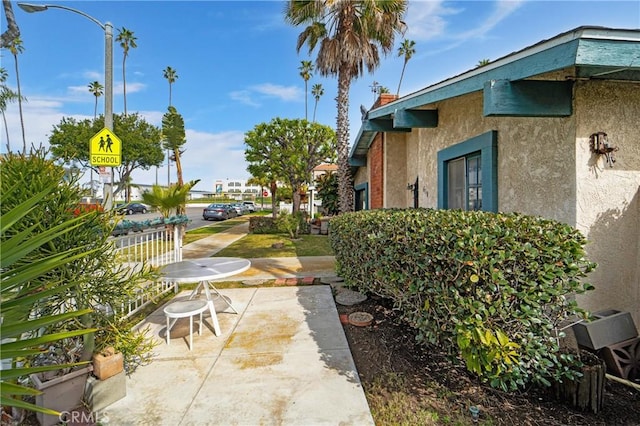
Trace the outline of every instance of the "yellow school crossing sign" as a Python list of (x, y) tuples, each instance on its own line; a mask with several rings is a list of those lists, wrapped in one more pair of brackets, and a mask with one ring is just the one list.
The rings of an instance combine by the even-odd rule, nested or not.
[(122, 142), (113, 132), (105, 128), (90, 139), (90, 164), (94, 166), (106, 166), (115, 167), (121, 165)]

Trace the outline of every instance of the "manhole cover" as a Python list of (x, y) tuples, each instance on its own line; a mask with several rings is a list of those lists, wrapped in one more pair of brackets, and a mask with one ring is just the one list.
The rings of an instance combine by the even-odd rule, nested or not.
[(349, 315), (349, 323), (355, 326), (364, 327), (371, 325), (373, 321), (373, 317), (371, 314), (364, 312), (354, 312)]
[(347, 289), (343, 289), (335, 297), (336, 302), (342, 305), (351, 306), (362, 302), (367, 300), (367, 296), (355, 291)]

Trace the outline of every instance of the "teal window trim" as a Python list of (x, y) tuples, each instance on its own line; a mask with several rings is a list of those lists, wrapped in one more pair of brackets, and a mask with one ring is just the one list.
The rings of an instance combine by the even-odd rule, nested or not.
[(494, 212), (498, 211), (497, 157), (497, 131), (491, 131), (437, 152), (438, 168), (438, 209), (444, 209), (448, 204), (447, 194), (448, 182), (447, 163), (451, 160), (479, 152), (481, 156), (482, 178), (483, 185), (482, 190), (482, 210)]
[(369, 191), (368, 189), (369, 185), (368, 182), (364, 182), (366, 183), (359, 184), (354, 186), (355, 191), (364, 191), (364, 208), (365, 210), (369, 210), (369, 204), (368, 195)]

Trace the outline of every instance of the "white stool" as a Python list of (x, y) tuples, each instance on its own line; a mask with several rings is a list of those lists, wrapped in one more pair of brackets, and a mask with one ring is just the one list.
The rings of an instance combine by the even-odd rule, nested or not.
[[(164, 312), (167, 319), (167, 344), (170, 345), (170, 330), (178, 319), (189, 317), (189, 350), (191, 351), (193, 344), (192, 338), (193, 326), (193, 316), (199, 314), (199, 336), (202, 331), (203, 313), (208, 307), (208, 302), (204, 300), (187, 300), (174, 302), (164, 308)], [(175, 319), (171, 324), (170, 319)]]

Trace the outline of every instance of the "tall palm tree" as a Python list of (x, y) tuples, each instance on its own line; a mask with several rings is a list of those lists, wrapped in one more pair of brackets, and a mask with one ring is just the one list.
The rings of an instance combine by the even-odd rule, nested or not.
[(129, 30), (124, 27), (118, 30), (119, 33), (116, 39), (116, 41), (120, 43), (120, 45), (123, 49), (124, 54), (123, 57), (123, 85), (124, 107), (124, 115), (127, 116), (126, 86), (126, 61), (130, 48), (136, 48), (137, 46), (136, 42), (137, 38), (135, 37), (133, 32)]
[(321, 84), (317, 83), (319, 84), (314, 84), (312, 87), (311, 92), (315, 99), (314, 109), (313, 116), (313, 121), (315, 122), (317, 107), (320, 97), (324, 94), (324, 90)]
[[(89, 91), (93, 94), (95, 98), (94, 113), (94, 122), (97, 117), (97, 113), (98, 99), (104, 92), (104, 87), (97, 81), (92, 81), (88, 86)], [(90, 182), (91, 188), (90, 187), (91, 195), (93, 199), (94, 193), (93, 167), (89, 165), (90, 169)]]
[(0, 67), (0, 111), (2, 115), (4, 125), (6, 134), (7, 147), (7, 151), (11, 152), (8, 128), (5, 111), (9, 102), (12, 102), (18, 99), (18, 94), (9, 88), (6, 84), (8, 78), (8, 74), (5, 68)]
[(352, 211), (354, 203), (352, 178), (348, 159), (349, 149), (349, 94), (350, 84), (353, 79), (363, 75), (365, 68), (371, 73), (380, 65), (380, 49), (385, 56), (392, 51), (396, 33), (403, 33), (406, 27), (402, 19), (407, 9), (408, 0), (352, 0), (348, 1), (324, 0), (313, 1), (297, 0), (288, 0), (285, 9), (285, 20), (293, 26), (307, 25), (298, 37), (297, 46), (298, 51), (306, 44), (311, 52), (319, 45), (316, 67), (322, 76), (337, 76), (338, 82), (337, 110), (338, 176), (340, 191), (340, 213)]
[(97, 117), (97, 114), (98, 98), (104, 94), (104, 87), (97, 81), (92, 81), (88, 86), (89, 91), (93, 94), (95, 98), (94, 113), (94, 121)]
[(305, 61), (301, 61), (301, 65), (298, 69), (300, 70), (300, 75), (303, 79), (305, 83), (305, 120), (308, 120), (308, 107), (307, 109), (308, 101), (308, 81), (312, 76), (312, 72), (314, 68), (312, 61)]
[(167, 67), (164, 71), (163, 69), (163, 74), (164, 78), (168, 80), (169, 86), (169, 106), (172, 106), (172, 84), (177, 80), (178, 76), (176, 70), (171, 68), (172, 67), (168, 66)]
[(412, 57), (415, 52), (415, 41), (411, 40), (404, 39), (399, 48), (398, 49), (398, 57), (404, 56), (404, 61), (400, 79), (396, 95), (399, 96), (400, 88), (403, 78), (407, 63)]
[(26, 153), (26, 139), (25, 132), (24, 119), (22, 105), (22, 101), (21, 88), (19, 76), (18, 54), (24, 52), (24, 48), (22, 45), (22, 41), (19, 37), (15, 37), (9, 44), (8, 49), (10, 51), (14, 58), (16, 77), (18, 96), (17, 100), (18, 100), (21, 128), (23, 144), (23, 153)]

